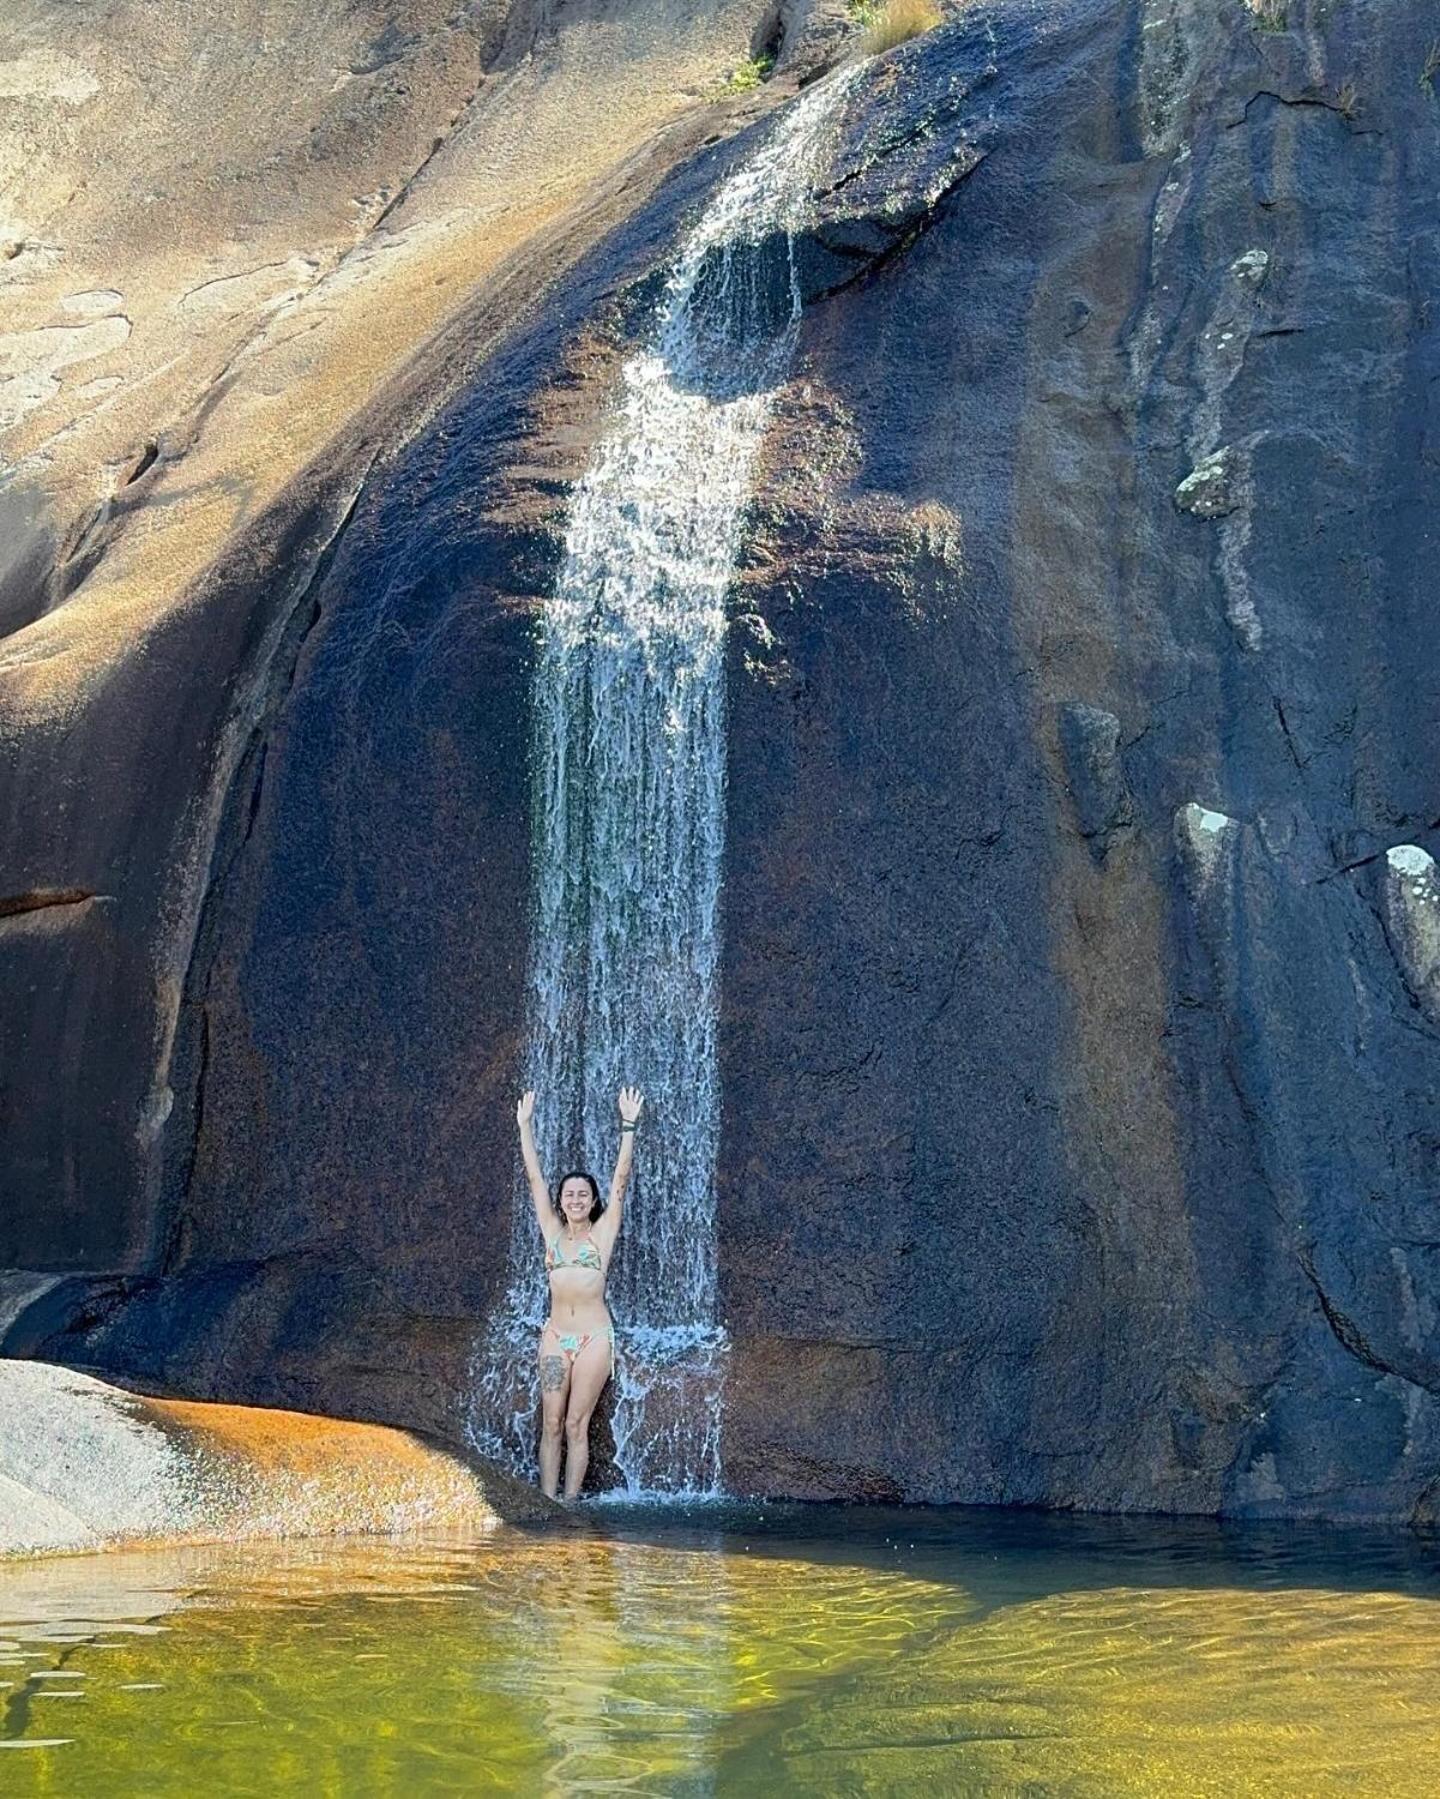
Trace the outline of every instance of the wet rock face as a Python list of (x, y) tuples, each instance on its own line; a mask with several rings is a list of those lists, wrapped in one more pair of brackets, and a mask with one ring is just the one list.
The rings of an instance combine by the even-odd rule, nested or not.
[(616, 9), (608, 0), (417, 0), (402, 10), (370, 0), (318, 12), (307, 0), (241, 0), (221, 18), (177, 0), (108, 0), (101, 8), (30, 8), (22, 25), (0, 19), (0, 181), (14, 201), (0, 216), (0, 725), (7, 804), (0, 822), (0, 1263), (132, 1272), (155, 1266), (167, 1239), (166, 1162), (186, 1128), (173, 1077), (182, 1003), (232, 792), (253, 789), (326, 570), (359, 505), (406, 441), (489, 361), (499, 336), (705, 138), (733, 133), (765, 97), (701, 101), (743, 54), (755, 22), (749, 0), (636, 0)]
[(998, 72), (975, 41), (964, 56), (952, 56), (943, 71), (918, 56), (888, 64), (884, 102), (852, 110), (826, 176), (815, 196), (813, 222), (801, 240), (797, 271), (805, 298), (812, 301), (830, 295), (912, 244), (934, 221), (942, 204), (983, 159), (988, 139), (984, 109), (977, 99)]
[[(1434, 329), (1406, 269), (1434, 270), (1434, 234), (1401, 170), (1430, 122), (1399, 74), (1424, 55), (1409, 26), (1292, 12), (1288, 30), (1263, 29), (1242, 9), (1186, 7), (1144, 18), (1134, 45), (1120, 19), (1075, 16), (1009, 89), (1004, 38), (972, 139), (986, 154), (908, 251), (814, 311), (807, 363), (759, 522), (732, 691), (731, 838), (727, 893), (727, 1297), (742, 1332), (731, 1389), (730, 1473), (757, 1489), (859, 1495), (888, 1475), (907, 1496), (1407, 1517), (1436, 1475), (1432, 927), (1424, 852), (1437, 810), (1422, 777), (1433, 699), (1412, 684), (1437, 655), (1410, 567), (1434, 473), (1395, 449), (1433, 434)], [(1082, 96), (1086, 70), (1134, 68), (1137, 88), (1109, 119)], [(947, 519), (951, 564), (907, 553), (920, 503)], [(1352, 308), (1376, 322), (1372, 350), (1351, 333)], [(805, 443), (821, 474), (786, 480)], [(1370, 371), (1363, 397), (1341, 370)]]
[[(725, 1424), (728, 1479), (752, 1492), (1361, 1517), (1433, 1517), (1440, 1484), (1440, 1282), (1435, 763), (1440, 685), (1429, 566), (1440, 424), (1440, 135), (1422, 75), (1433, 27), (1377, 0), (1276, 10), (1217, 0), (1118, 9), (1082, 0), (1051, 17), (983, 6), (866, 71), (802, 263), (811, 302), (733, 595), (722, 1020), (721, 1287), (733, 1348)], [(168, 1116), (133, 1054), (154, 1145), (106, 1193), (141, 1217), (148, 1248), (117, 1280), (49, 1286), (11, 1322), (7, 1343), (204, 1391), (457, 1429), (469, 1344), (503, 1266), (528, 908), (527, 692), (535, 617), (618, 348), (643, 325), (645, 283), (737, 146), (694, 156), (491, 327), (448, 408), (387, 415), (239, 589), (299, 595), (227, 790), (175, 1035)], [(28, 1119), (31, 1197), (6, 1259), (37, 1269), (45, 1177), (95, 1125), (41, 1109)], [(97, 883), (76, 879), (67, 905), (24, 911), (23, 939), (114, 930)], [(65, 1215), (71, 1267), (99, 1202), (89, 1186)], [(240, 634), (204, 676), (213, 686), (254, 652)], [(141, 976), (115, 961), (104, 993), (132, 992)], [(139, 838), (159, 881), (168, 840)]]

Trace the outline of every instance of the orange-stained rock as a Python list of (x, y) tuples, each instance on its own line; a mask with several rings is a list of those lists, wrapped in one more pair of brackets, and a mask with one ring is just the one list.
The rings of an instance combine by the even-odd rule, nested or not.
[(197, 1542), (235, 1539), (487, 1529), (502, 1517), (541, 1517), (552, 1509), (536, 1492), (438, 1449), (405, 1431), (298, 1413), (137, 1397), (79, 1373), (39, 1363), (0, 1361), (0, 1554), (87, 1549), (150, 1540)]

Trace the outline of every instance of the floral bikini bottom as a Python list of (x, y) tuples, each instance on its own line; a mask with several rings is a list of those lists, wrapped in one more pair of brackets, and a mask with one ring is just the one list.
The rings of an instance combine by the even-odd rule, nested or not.
[(542, 1333), (542, 1352), (547, 1338), (551, 1339), (572, 1368), (576, 1358), (594, 1339), (599, 1338), (606, 1340), (610, 1347), (612, 1373), (614, 1362), (614, 1330), (611, 1324), (596, 1331), (576, 1334), (562, 1334), (548, 1321)]

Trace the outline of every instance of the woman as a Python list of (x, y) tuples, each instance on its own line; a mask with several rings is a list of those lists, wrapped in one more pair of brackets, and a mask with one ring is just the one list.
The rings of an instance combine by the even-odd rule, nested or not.
[(590, 1418), (614, 1367), (614, 1331), (604, 1298), (605, 1278), (622, 1218), (623, 1197), (631, 1169), (634, 1134), (643, 1101), (638, 1089), (622, 1088), (617, 1101), (621, 1115), (621, 1144), (610, 1186), (608, 1205), (602, 1206), (594, 1177), (576, 1171), (562, 1177), (553, 1201), (540, 1166), (533, 1133), (534, 1090), (526, 1091), (517, 1105), (523, 1159), (545, 1251), (544, 1263), (550, 1285), (550, 1312), (538, 1345), (543, 1417), (540, 1455), (541, 1489), (549, 1498), (557, 1497), (563, 1430), (565, 1449), (565, 1500), (579, 1496), (588, 1463)]

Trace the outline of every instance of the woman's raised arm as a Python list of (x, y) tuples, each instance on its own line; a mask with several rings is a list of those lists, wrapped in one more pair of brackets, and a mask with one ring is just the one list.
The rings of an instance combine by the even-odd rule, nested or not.
[(534, 1090), (527, 1090), (517, 1104), (517, 1120), (520, 1132), (522, 1154), (538, 1225), (543, 1239), (548, 1243), (550, 1226), (556, 1221), (548, 1189), (540, 1163), (533, 1134)]
[(621, 1142), (610, 1186), (608, 1204), (592, 1231), (608, 1254), (613, 1247), (623, 1218), (623, 1200), (632, 1164), (635, 1129), (643, 1103), (639, 1088), (627, 1087), (620, 1090), (618, 1104), (621, 1116)]

